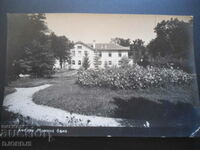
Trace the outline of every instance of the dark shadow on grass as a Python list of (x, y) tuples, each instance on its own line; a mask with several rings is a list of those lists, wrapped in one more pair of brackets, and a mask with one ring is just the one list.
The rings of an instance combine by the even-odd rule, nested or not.
[(0, 118), (1, 116), (1, 122), (0, 124), (3, 125), (26, 125), (24, 121), (26, 118), (22, 117), (22, 115), (13, 113), (6, 110), (6, 107), (2, 106), (1, 113)]
[(160, 100), (160, 103), (157, 103), (144, 98), (139, 97), (137, 98), (133, 97), (129, 99), (114, 98), (114, 103), (117, 107), (114, 112), (115, 117), (138, 120), (147, 120), (154, 124), (158, 124), (156, 126), (159, 124), (166, 125), (177, 124), (192, 125), (196, 124), (199, 118), (195, 110), (191, 104), (184, 103), (180, 103), (180, 102), (176, 104), (171, 103), (165, 100)]

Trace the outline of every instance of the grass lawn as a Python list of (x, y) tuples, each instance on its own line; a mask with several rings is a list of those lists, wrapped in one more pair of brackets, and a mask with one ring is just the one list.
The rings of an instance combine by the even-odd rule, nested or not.
[[(50, 78), (31, 78), (27, 77), (23, 78), (20, 78), (16, 80), (11, 82), (6, 88), (7, 89), (9, 89), (7, 90), (17, 87), (15, 88), (19, 88), (34, 87), (46, 84), (56, 84), (61, 82), (66, 79), (71, 79), (76, 72), (75, 70), (69, 70), (67, 71), (60, 71), (55, 74)], [(8, 92), (9, 94), (13, 92)]]
[[(33, 101), (38, 104), (45, 105), (65, 110), (69, 112), (87, 115), (92, 115), (109, 117), (124, 118), (145, 119), (152, 119), (165, 118), (167, 121), (167, 116), (170, 117), (185, 116), (185, 114), (181, 114), (180, 112), (185, 112), (188, 116), (193, 111), (191, 107), (193, 105), (199, 106), (198, 100), (197, 89), (194, 84), (190, 86), (171, 86), (163, 88), (152, 88), (136, 90), (114, 90), (106, 88), (90, 87), (82, 87), (75, 83), (76, 79), (75, 75), (76, 71), (61, 71), (56, 73), (53, 77), (48, 79), (42, 78), (22, 78), (15, 81), (10, 84), (5, 90), (6, 95), (11, 93), (15, 91), (14, 87), (32, 87), (39, 86), (45, 84), (52, 84), (52, 86), (38, 92), (33, 95)], [(190, 116), (186, 118), (191, 118)], [(190, 111), (189, 113), (186, 112)]]
[[(124, 105), (118, 105), (119, 99), (125, 101), (134, 101), (134, 99), (141, 99), (141, 98), (145, 101), (149, 101), (156, 105), (160, 106), (159, 104), (165, 101), (175, 103), (181, 102), (196, 105), (198, 104), (197, 99), (197, 95), (194, 94), (197, 93), (191, 85), (191, 87), (171, 86), (167, 88), (156, 88), (137, 90), (114, 90), (110, 89), (93, 87), (93, 88), (86, 87), (82, 87), (76, 84), (75, 83), (75, 78), (61, 78), (59, 82), (48, 88), (40, 91), (34, 94), (33, 99), (35, 103), (54, 107), (58, 108), (74, 113), (89, 115), (103, 116), (110, 117), (121, 117), (120, 115), (116, 115), (116, 110), (121, 109), (126, 109), (127, 105), (125, 108), (118, 108)], [(141, 103), (138, 108), (143, 112), (148, 114), (148, 112), (144, 111), (146, 106)], [(152, 107), (147, 110), (149, 111), (154, 111), (154, 104)]]

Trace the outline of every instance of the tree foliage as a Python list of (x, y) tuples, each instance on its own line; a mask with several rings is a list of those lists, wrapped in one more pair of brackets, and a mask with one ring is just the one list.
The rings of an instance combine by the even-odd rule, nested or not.
[[(28, 47), (26, 47), (25, 53), (23, 57), (23, 59), (21, 59), (18, 61), (17, 62), (18, 67), (20, 67), (21, 73), (26, 74), (30, 74), (35, 77), (50, 77), (54, 72), (53, 68), (55, 61), (54, 57), (52, 52), (49, 51), (50, 47), (50, 43), (48, 42), (42, 43), (39, 41), (36, 40), (32, 41)], [(45, 36), (44, 38), (46, 38)]]
[(129, 58), (125, 56), (123, 56), (120, 61), (119, 66), (123, 68), (126, 67), (130, 66), (129, 65), (129, 61), (130, 62)]
[(85, 55), (83, 59), (83, 64), (82, 65), (85, 70), (86, 70), (90, 67), (90, 63), (88, 55), (88, 53), (85, 53)]
[(117, 37), (116, 38), (112, 38), (111, 40), (111, 44), (112, 43), (118, 44), (125, 47), (129, 47), (130, 45), (130, 39), (125, 39)]
[(70, 50), (73, 46), (73, 43), (69, 39), (64, 36), (56, 36), (54, 33), (50, 34), (47, 26), (45, 22), (46, 18), (44, 14), (12, 14), (8, 16), (8, 36), (7, 59), (7, 74), (6, 76), (8, 81), (14, 80), (18, 78), (19, 74), (30, 74), (36, 77), (49, 77), (53, 72), (54, 74), (54, 69), (55, 59), (59, 59), (61, 68), (64, 62), (70, 60)]
[(164, 20), (157, 24), (158, 25), (154, 28), (154, 32), (157, 34), (156, 38), (151, 41), (147, 46), (150, 52), (154, 57), (157, 56), (165, 56), (170, 54), (179, 59), (180, 58), (187, 58), (188, 54), (189, 54), (192, 47), (192, 20), (188, 22), (180, 21), (177, 19), (171, 19), (166, 21)]
[(47, 73), (49, 76), (49, 71), (53, 69), (52, 64), (54, 60), (52, 56), (52, 52), (50, 50), (49, 45), (49, 41), (47, 33), (48, 33), (48, 29), (45, 23), (45, 15), (43, 14), (33, 14), (29, 15), (25, 14), (10, 14), (12, 15), (8, 15), (8, 36), (7, 59), (7, 81), (9, 81), (15, 79), (22, 73), (33, 73), (36, 75), (43, 76)]
[(122, 46), (130, 47), (129, 56), (129, 58), (133, 59), (133, 62), (140, 63), (142, 65), (146, 64), (148, 57), (147, 58), (148, 52), (144, 44), (144, 41), (141, 39), (136, 39), (131, 42), (131, 40), (129, 39), (117, 38), (115, 38), (110, 41), (113, 41), (115, 43), (116, 43)]
[(70, 49), (73, 48), (73, 42), (72, 42), (67, 38), (64, 36), (57, 36), (53, 33), (52, 32), (50, 36), (51, 40), (51, 48), (54, 54), (55, 58), (59, 60), (60, 64), (60, 68), (62, 68), (64, 63), (67, 61), (68, 62), (70, 62)]
[(156, 57), (160, 58), (164, 57), (169, 58), (168, 62), (172, 62), (186, 71), (190, 71), (191, 65), (190, 58), (193, 50), (192, 27), (193, 29), (192, 19), (188, 22), (180, 21), (177, 19), (172, 19), (168, 20), (164, 20), (157, 24), (157, 25), (154, 29), (155, 34), (156, 32), (156, 38), (151, 41), (150, 42), (147, 46), (148, 49), (151, 56), (151, 57), (156, 58)]
[(33, 29), (31, 30), (29, 30), (32, 26), (29, 16), (25, 14), (14, 14), (10, 15), (9, 13), (8, 18), (8, 23), (7, 42), (7, 64), (6, 68), (7, 70), (6, 74), (7, 80), (9, 80), (16, 79), (16, 78), (20, 72), (19, 68), (18, 67), (17, 68), (15, 64), (19, 59), (20, 61), (21, 56), (24, 55), (25, 51), (24, 49), (27, 44), (33, 39)]
[(147, 54), (146, 47), (144, 45), (144, 41), (140, 39), (135, 39), (137, 40), (133, 40), (131, 46), (129, 55), (133, 60), (135, 62), (139, 62), (145, 58), (146, 52)]

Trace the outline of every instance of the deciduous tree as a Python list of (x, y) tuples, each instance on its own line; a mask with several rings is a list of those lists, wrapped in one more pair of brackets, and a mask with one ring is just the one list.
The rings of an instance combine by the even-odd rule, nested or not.
[(150, 54), (152, 58), (160, 57), (164, 57), (169, 58), (170, 56), (171, 60), (169, 60), (169, 62), (171, 61), (183, 69), (187, 71), (188, 70), (189, 71), (191, 67), (190, 65), (193, 64), (190, 61), (192, 56), (193, 46), (193, 42), (192, 35), (193, 23), (192, 25), (193, 20), (191, 18), (191, 20), (187, 22), (185, 21), (181, 21), (177, 19), (171, 19), (169, 20), (164, 20), (158, 23), (156, 27), (155, 26), (154, 31), (156, 34), (156, 38), (151, 41), (150, 42), (147, 46), (148, 49)]
[(44, 14), (27, 14), (29, 15), (23, 14), (12, 14), (8, 15), (8, 38), (7, 61), (7, 81), (13, 80), (17, 78), (21, 73), (30, 73), (41, 76), (50, 75), (49, 71), (53, 72), (52, 64), (54, 60), (54, 59), (51, 55), (53, 54), (50, 50), (50, 42), (47, 34), (48, 32), (48, 28), (46, 25), (45, 20), (46, 18)]
[(70, 49), (73, 48), (73, 42), (72, 42), (67, 38), (64, 36), (56, 36), (53, 32), (50, 36), (51, 40), (51, 48), (53, 52), (55, 57), (57, 58), (55, 59), (58, 59), (60, 64), (60, 68), (63, 68), (63, 63), (64, 65), (66, 61), (69, 62), (70, 62)]

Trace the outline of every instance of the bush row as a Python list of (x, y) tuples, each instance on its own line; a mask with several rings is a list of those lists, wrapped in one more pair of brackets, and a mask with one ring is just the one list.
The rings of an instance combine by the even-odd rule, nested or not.
[(135, 65), (124, 67), (111, 67), (103, 69), (88, 69), (90, 70), (79, 69), (78, 74), (77, 83), (84, 86), (91, 86), (115, 88), (126, 89), (134, 89), (141, 88), (156, 87), (165, 86), (171, 84), (190, 84), (194, 77), (192, 75), (182, 71), (183, 70), (179, 70), (171, 68), (172, 69), (166, 68), (161, 68), (149, 66), (145, 68), (140, 66), (136, 64), (133, 64)]

